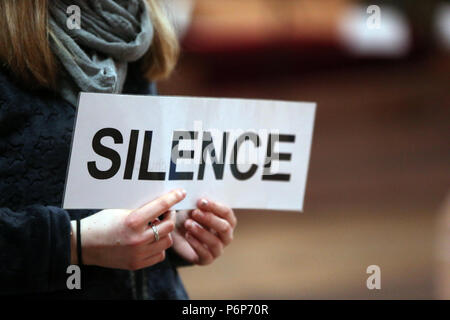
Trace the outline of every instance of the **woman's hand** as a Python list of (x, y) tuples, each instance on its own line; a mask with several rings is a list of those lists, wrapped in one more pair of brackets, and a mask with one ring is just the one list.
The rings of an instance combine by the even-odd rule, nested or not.
[(196, 209), (189, 213), (177, 214), (177, 223), (175, 231), (172, 233), (174, 242), (173, 248), (182, 258), (191, 263), (202, 265), (206, 265), (211, 263), (223, 253), (223, 249), (233, 240), (233, 233), (237, 223), (237, 220), (232, 209), (213, 201), (202, 199), (198, 201)]
[[(113, 268), (135, 270), (153, 265), (165, 259), (165, 250), (172, 246), (173, 241), (170, 233), (174, 230), (175, 222), (175, 211), (169, 211), (171, 207), (185, 198), (186, 192), (182, 190), (174, 190), (148, 203), (142, 207), (133, 211), (125, 210), (104, 210), (81, 220), (81, 235), (83, 260), (84, 264)], [(155, 235), (150, 225), (151, 221), (156, 225), (160, 239), (155, 242)], [(156, 219), (164, 214), (164, 218), (160, 220)]]

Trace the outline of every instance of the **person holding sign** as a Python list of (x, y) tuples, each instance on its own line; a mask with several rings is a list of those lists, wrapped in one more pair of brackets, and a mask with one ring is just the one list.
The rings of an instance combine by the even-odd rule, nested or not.
[[(185, 198), (187, 191), (176, 189), (134, 210), (65, 210), (60, 207), (79, 92), (120, 93), (155, 95), (155, 86), (148, 82), (167, 76), (175, 65), (178, 49), (175, 35), (155, 0), (105, 0), (93, 1), (81, 0), (27, 1), (1, 0), (0, 5), (0, 266), (0, 295), (10, 295), (45, 298), (144, 299), (184, 299), (188, 297), (176, 270), (177, 266), (192, 264), (205, 265), (214, 261), (232, 240), (237, 221), (233, 211), (226, 206), (207, 199), (198, 199), (197, 209), (190, 212), (174, 212), (171, 208)], [(70, 268), (77, 264), (80, 268)]]

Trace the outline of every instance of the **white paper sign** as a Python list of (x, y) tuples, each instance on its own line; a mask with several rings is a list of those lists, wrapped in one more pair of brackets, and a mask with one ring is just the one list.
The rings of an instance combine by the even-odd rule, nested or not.
[(271, 209), (301, 211), (303, 206), (315, 111), (315, 103), (305, 103), (263, 100), (123, 95), (81, 93), (79, 102), (66, 184), (63, 207), (67, 209), (106, 209), (111, 208), (134, 209), (175, 188), (184, 188), (187, 192), (187, 198), (176, 205), (175, 209), (192, 209), (201, 196), (224, 203), (233, 208)]

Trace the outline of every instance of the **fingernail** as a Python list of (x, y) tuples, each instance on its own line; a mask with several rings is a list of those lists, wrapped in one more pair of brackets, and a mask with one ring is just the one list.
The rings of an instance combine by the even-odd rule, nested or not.
[(208, 201), (206, 199), (202, 199), (201, 202), (201, 206), (206, 207), (208, 205)]
[(194, 216), (199, 217), (199, 218), (203, 217), (203, 213), (199, 210), (194, 210), (193, 212)]
[(187, 193), (186, 190), (182, 189), (180, 190), (177, 191), (177, 192), (181, 197), (185, 197)]
[(188, 221), (187, 229), (191, 229), (190, 230), (195, 232), (199, 226), (200, 225), (196, 222), (191, 220)]

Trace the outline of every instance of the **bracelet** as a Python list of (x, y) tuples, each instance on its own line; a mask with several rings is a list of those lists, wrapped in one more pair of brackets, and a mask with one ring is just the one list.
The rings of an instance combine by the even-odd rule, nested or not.
[(80, 221), (79, 217), (76, 221), (77, 229), (76, 231), (77, 235), (77, 254), (78, 264), (79, 266), (83, 265), (82, 256), (81, 239)]

